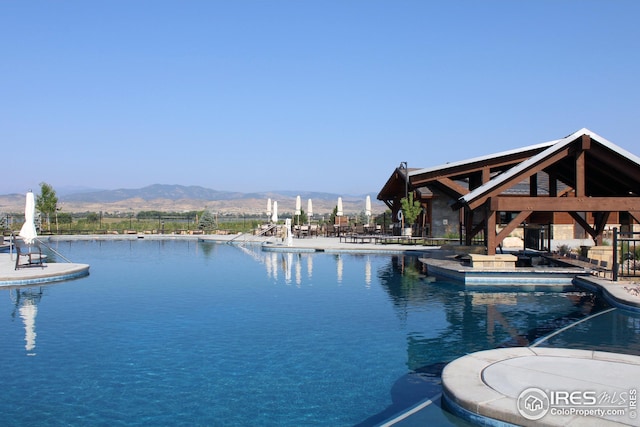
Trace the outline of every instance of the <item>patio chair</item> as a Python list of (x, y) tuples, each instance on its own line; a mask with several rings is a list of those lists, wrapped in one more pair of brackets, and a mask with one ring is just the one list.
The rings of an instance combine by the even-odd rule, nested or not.
[(46, 259), (46, 255), (42, 254), (41, 248), (37, 241), (30, 245), (27, 245), (22, 239), (16, 238), (13, 240), (16, 251), (16, 256), (15, 271), (22, 267), (39, 266), (44, 269), (44, 263)]

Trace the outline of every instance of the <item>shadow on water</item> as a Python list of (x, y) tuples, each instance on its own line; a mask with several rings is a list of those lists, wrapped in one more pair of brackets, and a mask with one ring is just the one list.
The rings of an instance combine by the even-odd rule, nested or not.
[(587, 294), (580, 295), (572, 294), (567, 295), (567, 298), (573, 301), (575, 310), (548, 321), (528, 330), (519, 336), (509, 339), (496, 348), (530, 346), (540, 339), (552, 333), (575, 323), (587, 317), (601, 312), (611, 307), (602, 299), (593, 294)]
[(380, 412), (357, 424), (356, 427), (375, 426), (380, 424), (396, 415), (405, 411), (423, 401), (430, 398), (433, 399), (439, 398), (442, 389), (441, 380), (441, 375), (446, 363), (441, 362), (428, 366), (423, 367), (415, 371), (400, 377), (393, 385), (390, 391), (392, 404)]
[(513, 287), (507, 290), (493, 288), (479, 291), (469, 291), (461, 285), (426, 277), (420, 263), (411, 257), (399, 256), (394, 258), (389, 269), (380, 273), (381, 282), (395, 307), (398, 317), (406, 324), (430, 322), (431, 333), (416, 333), (407, 328), (407, 365), (410, 371), (396, 380), (390, 390), (391, 404), (378, 413), (355, 425), (359, 427), (379, 425), (427, 400), (433, 400), (433, 413), (437, 412), (438, 422), (453, 425), (468, 425), (439, 408), (442, 389), (441, 374), (448, 362), (472, 352), (497, 348), (529, 346), (543, 337), (589, 316), (610, 308), (605, 301), (592, 294), (575, 289), (563, 292), (525, 292)]

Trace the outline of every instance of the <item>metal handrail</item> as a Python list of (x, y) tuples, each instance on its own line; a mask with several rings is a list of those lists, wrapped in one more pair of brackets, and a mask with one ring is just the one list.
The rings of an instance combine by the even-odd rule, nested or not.
[(43, 245), (58, 256), (64, 260), (68, 263), (72, 263), (72, 261), (65, 257), (57, 251), (50, 246), (45, 243), (41, 240), (37, 238), (36, 239), (39, 243)]
[[(277, 227), (277, 224), (271, 224), (269, 227), (263, 230), (259, 233), (255, 237), (263, 236), (268, 232), (272, 230)], [(226, 242), (230, 244), (239, 238), (247, 235), (249, 233), (241, 233)]]

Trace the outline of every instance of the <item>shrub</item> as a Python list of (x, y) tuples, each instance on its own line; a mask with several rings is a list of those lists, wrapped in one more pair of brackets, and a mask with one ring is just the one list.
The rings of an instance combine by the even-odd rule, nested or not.
[(566, 256), (570, 255), (571, 251), (571, 247), (565, 244), (558, 246), (558, 253), (561, 255)]

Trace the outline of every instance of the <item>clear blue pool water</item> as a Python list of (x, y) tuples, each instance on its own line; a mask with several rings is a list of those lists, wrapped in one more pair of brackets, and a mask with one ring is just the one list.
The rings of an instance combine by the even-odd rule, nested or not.
[[(192, 241), (143, 239), (130, 241), (89, 241), (57, 242), (54, 247), (67, 258), (91, 265), (90, 277), (44, 286), (0, 290), (0, 382), (2, 386), (0, 417), (5, 426), (249, 426), (334, 426), (373, 425), (414, 404), (439, 393), (439, 374), (445, 363), (470, 352), (508, 345), (526, 345), (559, 327), (607, 307), (585, 292), (511, 291), (469, 291), (456, 284), (425, 279), (415, 257), (400, 255), (377, 255), (263, 252), (260, 248)], [(438, 425), (465, 425), (435, 405), (423, 415)], [(638, 320), (624, 315), (613, 322), (630, 322), (638, 331)], [(606, 317), (599, 317), (605, 324), (593, 326), (606, 340)], [(555, 340), (576, 342), (582, 338), (565, 336)]]

